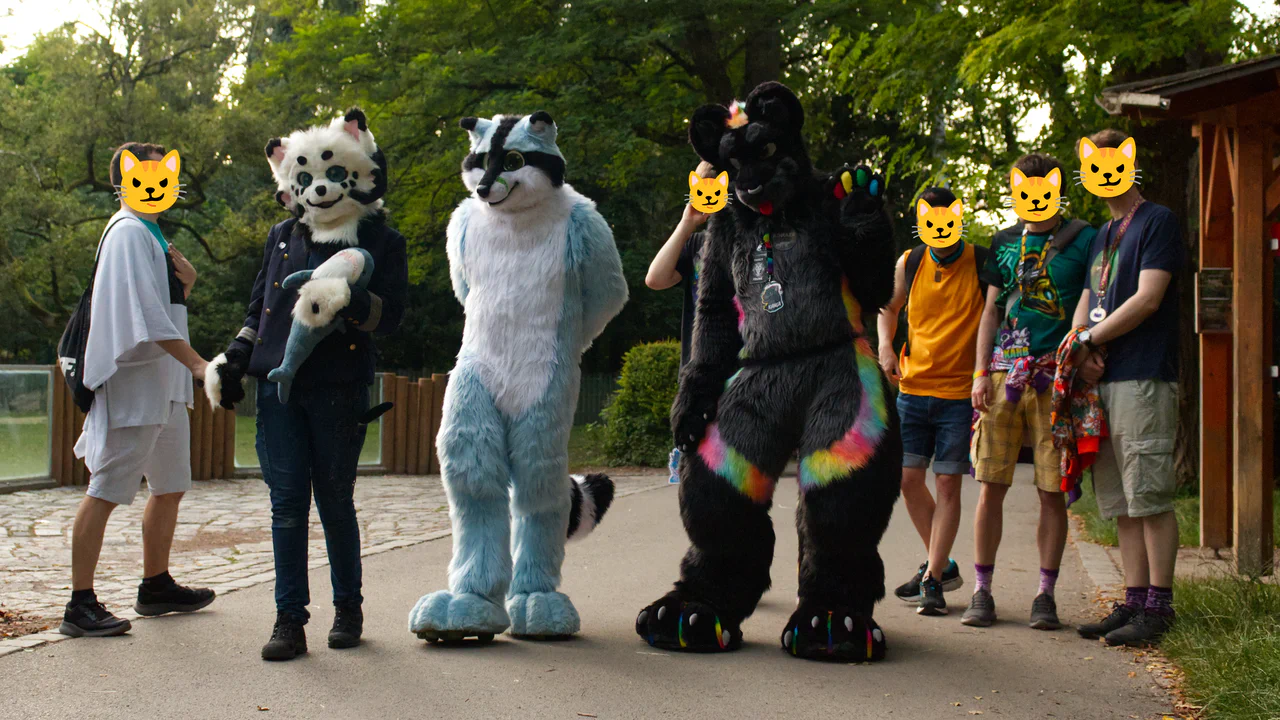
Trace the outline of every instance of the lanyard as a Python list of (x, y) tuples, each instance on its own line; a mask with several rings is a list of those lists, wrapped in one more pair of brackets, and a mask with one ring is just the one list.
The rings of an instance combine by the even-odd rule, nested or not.
[[(1096, 307), (1101, 308), (1110, 284), (1112, 268), (1122, 240), (1138, 209), (1145, 203), (1145, 199), (1139, 199), (1128, 212), (1114, 238), (1109, 238), (1103, 250), (1104, 265), (1101, 269), (1099, 279), (1099, 288), (1096, 293)], [(1107, 229), (1110, 235), (1110, 222)]]
[(766, 273), (771, 281), (774, 275), (774, 268), (773, 245), (771, 239), (771, 233), (765, 232), (763, 236), (763, 242), (766, 252)]
[[(1019, 289), (1022, 294), (1026, 294), (1027, 288), (1024, 282), (1025, 274), (1023, 270), (1027, 259), (1027, 238), (1029, 231), (1028, 225), (1024, 224), (1021, 239), (1019, 260), (1017, 268), (1017, 280), (1019, 285)], [(1043, 257), (1047, 248), (1051, 247), (1056, 234), (1062, 226), (1062, 220), (1060, 216), (1058, 222), (1045, 240), (1041, 248), (1041, 256)]]

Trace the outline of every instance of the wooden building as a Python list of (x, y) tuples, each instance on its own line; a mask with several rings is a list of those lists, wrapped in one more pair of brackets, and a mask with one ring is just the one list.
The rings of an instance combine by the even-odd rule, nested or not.
[(1216, 548), (1234, 546), (1237, 571), (1250, 574), (1271, 574), (1273, 566), (1272, 498), (1275, 487), (1273, 448), (1273, 411), (1276, 373), (1273, 346), (1273, 260), (1276, 255), (1276, 222), (1280, 193), (1280, 54), (1244, 62), (1119, 85), (1103, 90), (1097, 102), (1110, 113), (1143, 120), (1182, 121), (1199, 141), (1199, 252), (1196, 291), (1197, 332), (1200, 352), (1200, 450), (1201, 546)]

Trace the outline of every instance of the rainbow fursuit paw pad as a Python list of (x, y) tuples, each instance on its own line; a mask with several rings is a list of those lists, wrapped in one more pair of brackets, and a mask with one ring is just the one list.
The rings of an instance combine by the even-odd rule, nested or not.
[(885, 658), (886, 646), (884, 633), (872, 618), (840, 607), (828, 607), (802, 602), (783, 629), (781, 640), (783, 650), (793, 656), (807, 659), (849, 663), (878, 661)]
[(565, 594), (558, 592), (536, 592), (532, 593), (513, 595), (507, 599), (506, 608), (511, 620), (511, 634), (516, 637), (533, 640), (548, 640), (565, 639), (580, 631), (580, 617), (572, 602)]
[(421, 597), (409, 615), (409, 630), (421, 639), (433, 642), (457, 643), (467, 638), (475, 637), (481, 642), (491, 641), (494, 635), (504, 632), (511, 624), (504, 608), (477, 594), (454, 594), (447, 591), (438, 591)]
[(636, 620), (636, 632), (653, 647), (684, 652), (702, 652), (707, 653), (732, 651), (742, 646), (742, 633), (737, 623), (728, 624), (714, 606), (694, 600), (686, 600), (678, 592), (674, 591), (641, 610)]

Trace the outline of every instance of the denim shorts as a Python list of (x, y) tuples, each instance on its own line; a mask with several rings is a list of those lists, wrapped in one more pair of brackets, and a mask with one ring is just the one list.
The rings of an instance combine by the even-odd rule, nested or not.
[(969, 440), (973, 409), (970, 399), (957, 400), (913, 395), (901, 392), (897, 396), (897, 407), (900, 418), (904, 454), (903, 467), (926, 468), (933, 458), (933, 471), (937, 474), (951, 474), (958, 475), (970, 472)]

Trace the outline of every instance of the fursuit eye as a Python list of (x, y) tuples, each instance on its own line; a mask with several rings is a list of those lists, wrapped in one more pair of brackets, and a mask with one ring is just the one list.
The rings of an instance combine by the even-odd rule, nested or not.
[(300, 188), (306, 189), (312, 183), (313, 179), (312, 174), (305, 172), (300, 172), (297, 177), (297, 182)]
[(163, 188), (167, 187), (168, 183), (167, 177), (159, 181), (158, 185)]
[(512, 172), (523, 168), (525, 164), (525, 160), (522, 154), (516, 151), (509, 151), (504, 158), (503, 166), (503, 170), (507, 172)]
[(1091, 164), (1090, 167), (1090, 171), (1096, 174), (1099, 170), (1098, 166), (1095, 164)]
[(776, 151), (776, 145), (773, 143), (768, 143), (765, 147), (762, 157), (767, 158), (771, 157)]
[(1051, 192), (1046, 192), (1043, 197), (1046, 200), (1050, 199), (1051, 195)]
[(1123, 173), (1125, 168), (1125, 166), (1124, 165), (1121, 165), (1117, 166), (1116, 171), (1118, 173)]
[(1028, 199), (1028, 195), (1025, 191), (1021, 193), (1021, 198), (1025, 200)]
[(347, 175), (347, 171), (344, 167), (335, 165), (328, 168), (325, 173), (326, 178), (331, 182), (335, 183), (339, 183), (346, 179)]
[(741, 162), (736, 158), (730, 158), (730, 162), (735, 169), (741, 169)]
[(136, 178), (133, 178), (132, 181), (134, 187), (140, 187), (141, 185), (140, 181)]

